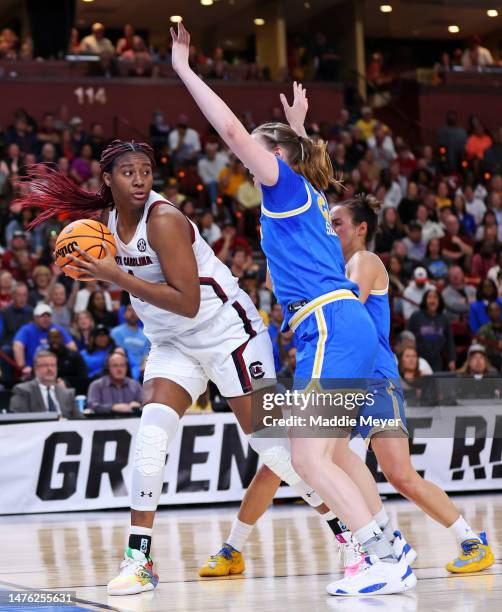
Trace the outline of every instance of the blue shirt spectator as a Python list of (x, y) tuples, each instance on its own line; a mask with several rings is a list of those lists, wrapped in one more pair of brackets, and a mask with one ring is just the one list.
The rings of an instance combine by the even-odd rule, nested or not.
[(490, 278), (485, 278), (479, 286), (478, 288), (476, 301), (470, 305), (469, 314), (469, 326), (473, 334), (476, 334), (481, 326), (489, 322), (490, 320), (488, 313), (487, 307), (490, 302), (497, 301), (502, 308), (502, 298), (497, 297), (497, 288), (494, 282)]
[(117, 346), (124, 348), (128, 358), (133, 378), (139, 381), (141, 374), (142, 364), (150, 349), (150, 344), (139, 324), (139, 319), (131, 304), (126, 306), (124, 314), (125, 322), (112, 329), (111, 336)]
[(111, 351), (115, 348), (115, 344), (110, 335), (108, 328), (102, 325), (97, 325), (92, 331), (87, 349), (81, 350), (80, 352), (86, 364), (89, 380), (103, 375), (107, 358)]
[(270, 320), (268, 328), (268, 332), (273, 346), (274, 356), (275, 369), (277, 373), (281, 369), (281, 365), (277, 341), (278, 335), (279, 334), (283, 319), (283, 315), (282, 308), (279, 303), (275, 303), (271, 309), (270, 316)]
[[(120, 306), (117, 312), (118, 321), (118, 325), (125, 323), (125, 312), (130, 302), (129, 302), (125, 304), (124, 303)], [(138, 326), (142, 329), (143, 329), (144, 325), (142, 321), (139, 318), (138, 322)], [(126, 294), (127, 296), (128, 298), (128, 294)]]
[(48, 304), (40, 303), (35, 308), (33, 312), (34, 318), (34, 322), (23, 325), (14, 336), (13, 345), (14, 358), (19, 368), (23, 370), (23, 376), (29, 376), (33, 362), (33, 358), (37, 351), (43, 348), (48, 348), (48, 333), (50, 329), (59, 329), (63, 335), (65, 346), (76, 351), (76, 346), (70, 334), (63, 328), (52, 323), (52, 309)]
[(291, 330), (284, 332), (279, 331), (273, 344), (273, 352), (275, 368), (276, 368), (276, 373), (282, 370), (286, 364), (288, 352), (292, 348), (296, 348), (295, 336)]

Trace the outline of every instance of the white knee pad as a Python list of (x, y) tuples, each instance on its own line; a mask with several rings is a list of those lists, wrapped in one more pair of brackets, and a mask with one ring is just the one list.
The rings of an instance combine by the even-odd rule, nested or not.
[(291, 463), (290, 444), (288, 438), (273, 438), (248, 436), (248, 440), (251, 447), (259, 456), (265, 465), (291, 487), (297, 485), (301, 480), (300, 476), (294, 471)]
[(168, 447), (175, 437), (179, 421), (179, 416), (173, 409), (166, 405), (158, 403), (149, 403), (144, 406), (136, 439), (133, 466), (131, 498), (131, 509), (143, 511), (152, 511), (156, 510), (162, 489), (166, 456)]
[(273, 438), (248, 436), (248, 440), (250, 445), (260, 457), (264, 464), (292, 488), (298, 496), (303, 498), (311, 507), (316, 508), (322, 504), (322, 500), (316, 492), (303, 481), (293, 468), (291, 463), (290, 442), (288, 437)]

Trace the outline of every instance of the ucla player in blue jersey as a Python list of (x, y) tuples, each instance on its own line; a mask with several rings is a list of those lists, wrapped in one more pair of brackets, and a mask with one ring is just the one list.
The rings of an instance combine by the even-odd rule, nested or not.
[[(262, 219), (262, 242), (275, 294), (284, 311), (285, 325), (295, 332), (297, 343), (297, 378), (301, 380), (370, 377), (373, 371), (378, 341), (375, 328), (366, 310), (358, 298), (358, 286), (346, 278), (344, 260), (339, 240), (330, 224), (327, 203), (322, 191), (335, 181), (325, 143), (298, 134), (290, 127), (281, 123), (261, 125), (251, 136), (229, 108), (190, 68), (188, 60), (190, 36), (181, 22), (177, 32), (171, 29), (173, 41), (172, 57), (173, 67), (208, 120), (230, 148), (250, 170), (263, 192)], [(416, 579), (405, 560), (398, 561), (391, 544), (374, 520), (363, 491), (333, 460), (339, 440), (332, 438), (291, 438), (292, 465), (299, 475), (349, 527), (371, 556), (372, 564), (344, 583), (343, 588), (329, 590), (335, 595), (354, 595), (371, 591), (374, 595), (401, 592), (416, 585)]]
[[(403, 393), (400, 384), (396, 359), (389, 342), (390, 326), (390, 310), (388, 296), (389, 281), (386, 269), (379, 257), (367, 250), (367, 245), (373, 238), (377, 224), (378, 201), (371, 196), (360, 195), (349, 202), (334, 207), (330, 215), (333, 226), (341, 242), (346, 264), (347, 276), (359, 285), (360, 297), (376, 326), (379, 344), (373, 377), (376, 400), (374, 405), (363, 408), (358, 414), (387, 420), (387, 426), (373, 428), (369, 425), (359, 425), (356, 430), (371, 446), (386, 478), (401, 494), (412, 501), (431, 517), (449, 529), (458, 542), (460, 549), (459, 556), (447, 564), (446, 569), (454, 574), (480, 571), (494, 564), (494, 555), (487, 542), (486, 533), (475, 534), (445, 492), (436, 485), (422, 478), (411, 464), (405, 418)], [(382, 510), (380, 525), (392, 540), (392, 534), (403, 541), (402, 536), (391, 524)], [(355, 469), (366, 469), (355, 462)], [(416, 555), (411, 551), (410, 564)]]
[[(367, 250), (367, 243), (372, 241), (377, 225), (378, 202), (374, 197), (361, 195), (336, 207), (329, 213), (333, 226), (341, 241), (346, 264), (347, 276), (359, 285), (361, 298), (377, 329), (379, 346), (370, 388), (375, 395), (374, 405), (363, 407), (358, 416), (384, 420), (386, 424), (382, 427), (373, 427), (369, 424), (359, 424), (353, 432), (362, 436), (371, 447), (386, 478), (401, 494), (412, 501), (431, 517), (450, 530), (460, 546), (460, 556), (447, 564), (446, 569), (454, 574), (480, 571), (494, 564), (494, 556), (484, 533), (477, 536), (444, 491), (434, 484), (422, 478), (411, 464), (403, 396), (396, 359), (389, 342), (390, 326), (390, 311), (388, 295), (388, 274), (380, 258)], [(263, 465), (249, 487), (238, 514), (237, 528), (230, 533), (227, 541), (238, 541), (241, 550), (253, 527), (269, 506), (280, 484), (280, 479)], [(417, 555), (391, 521), (378, 497), (373, 506), (380, 504), (380, 508), (374, 515), (375, 520), (393, 543), (397, 555), (404, 553), (410, 565)], [(361, 571), (365, 564), (365, 556), (349, 533), (342, 528), (338, 530), (337, 538), (342, 547), (346, 577)], [(358, 480), (356, 472), (367, 472), (366, 464), (351, 450), (352, 458), (343, 465), (353, 480)], [(332, 516), (328, 522), (332, 528), (339, 522)], [(323, 505), (318, 512), (327, 512)], [(339, 581), (335, 588), (340, 589)]]

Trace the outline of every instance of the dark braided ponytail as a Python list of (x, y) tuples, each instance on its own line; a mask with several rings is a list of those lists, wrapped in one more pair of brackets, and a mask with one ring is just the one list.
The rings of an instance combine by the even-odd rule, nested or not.
[[(21, 196), (14, 201), (25, 207), (34, 207), (41, 210), (29, 227), (33, 227), (57, 215), (62, 214), (71, 219), (90, 218), (97, 217), (102, 210), (113, 207), (113, 199), (111, 189), (104, 184), (97, 193), (91, 193), (77, 186), (72, 179), (63, 174), (55, 167), (45, 164), (36, 164), (29, 168), (27, 176), (20, 179)], [(153, 167), (155, 166), (154, 150), (148, 144), (115, 140), (103, 151), (99, 161), (102, 175), (105, 172), (111, 172), (118, 158), (127, 153), (141, 153), (147, 156)]]

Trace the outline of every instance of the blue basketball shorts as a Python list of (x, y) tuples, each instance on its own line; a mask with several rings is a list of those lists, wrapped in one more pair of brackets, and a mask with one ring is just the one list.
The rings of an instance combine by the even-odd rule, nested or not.
[(370, 378), (374, 370), (378, 341), (376, 329), (365, 307), (350, 290), (337, 290), (311, 301), (294, 314), (288, 323), (295, 334), (297, 348), (295, 380), (295, 388), (305, 388), (304, 383), (308, 383), (313, 379), (328, 379), (332, 380), (356, 378), (361, 379)]
[(351, 438), (359, 435), (368, 443), (373, 435), (385, 432), (403, 432), (407, 437), (409, 434), (406, 426), (405, 401), (402, 389), (398, 382), (387, 379), (374, 379), (369, 381), (367, 389), (367, 402), (359, 408), (357, 416), (357, 425), (352, 429)]

